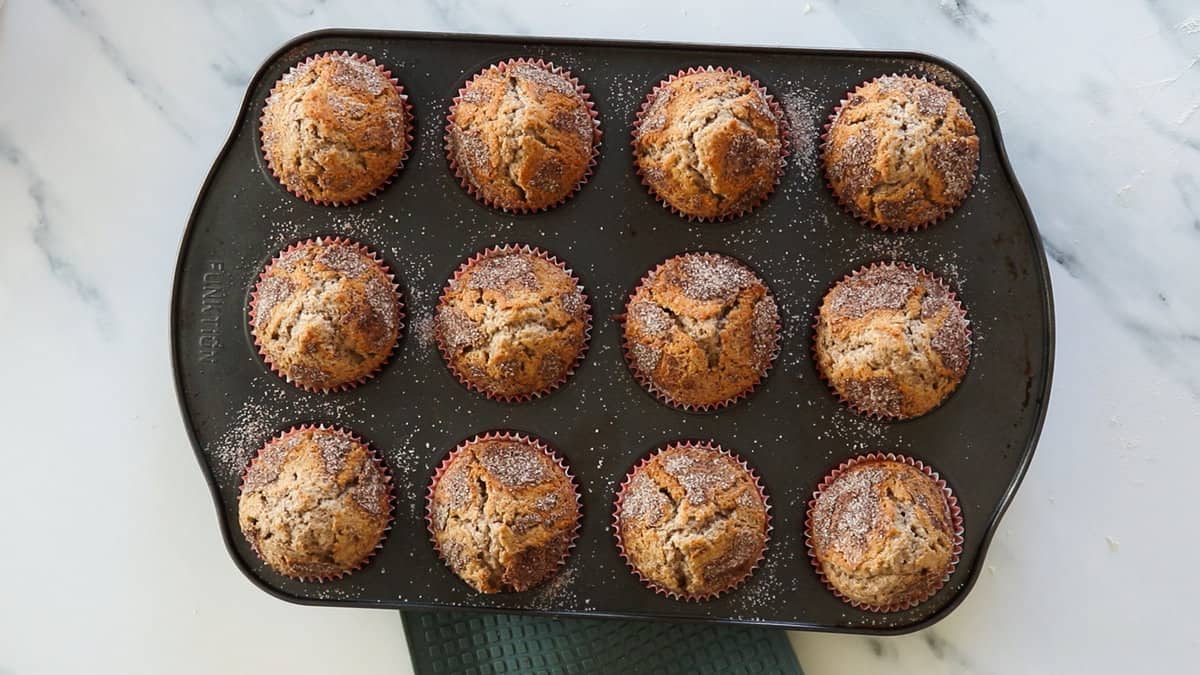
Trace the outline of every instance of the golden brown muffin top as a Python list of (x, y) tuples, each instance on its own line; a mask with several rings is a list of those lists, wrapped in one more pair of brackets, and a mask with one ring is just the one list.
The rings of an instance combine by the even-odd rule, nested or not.
[(920, 228), (941, 218), (962, 202), (972, 185), (979, 158), (979, 142), (972, 119), (955, 96), (938, 85), (912, 76), (880, 76), (854, 90), (835, 116), (828, 131), (824, 157), (827, 177), (835, 194), (854, 215), (889, 229), (906, 230)]
[(451, 108), (447, 138), (447, 149), (457, 173), (484, 202), (501, 209), (538, 211), (556, 205), (571, 195), (587, 176), (599, 143), (600, 133), (591, 108), (575, 82), (552, 66), (516, 60), (492, 66), (467, 83)]
[(574, 538), (579, 517), (578, 495), (568, 474), (540, 444), (514, 436), (473, 438), (454, 453), (433, 484), (428, 515), (433, 540), (450, 569), (475, 589), (484, 593), (526, 590), (548, 579), (564, 560)]
[(628, 302), (623, 324), (628, 360), (635, 376), (673, 406), (705, 409), (727, 404), (753, 389), (769, 369), (778, 349), (779, 313), (772, 295), (755, 273), (734, 258), (714, 253), (688, 253), (671, 258), (647, 275)]
[(638, 171), (656, 196), (684, 215), (702, 219), (718, 219), (739, 215), (757, 206), (771, 193), (782, 170), (785, 150), (781, 116), (773, 109), (765, 92), (747, 76), (727, 70), (705, 69), (672, 78), (652, 94), (635, 128), (633, 150)]
[(525, 246), (508, 246), (489, 250), (465, 264), (450, 281), (437, 308), (434, 323), (435, 336), (452, 370), (466, 385), (496, 399), (515, 400), (541, 395), (558, 386), (572, 371), (586, 349), (590, 324), (588, 303), (576, 279), (556, 261), (545, 254)]
[(301, 197), (320, 203), (337, 204), (352, 203), (364, 199), (388, 181), (399, 168), (408, 152), (410, 123), (404, 99), (393, 82), (373, 63), (348, 54), (327, 53), (301, 63), (280, 79), (267, 99), (261, 122), (263, 150), (270, 169), (288, 190)]
[(860, 270), (835, 285), (823, 298), (814, 335), (817, 367), (838, 395), (859, 412), (880, 417), (907, 419), (923, 415), (941, 404), (957, 387), (966, 374), (970, 358), (970, 341), (967, 317), (947, 287), (933, 275), (905, 264), (885, 263)]
[(321, 580), (337, 577), (360, 567), (380, 543), (391, 519), (389, 478), (368, 449), (350, 433), (339, 429), (303, 427), (268, 441), (251, 462), (245, 474), (238, 502), (240, 528), (257, 554), (278, 573), (295, 578)]
[(879, 608), (900, 607), (922, 601), (938, 589), (956, 560), (957, 529), (944, 491), (927, 473), (905, 462), (883, 459), (869, 459), (849, 466), (819, 493), (812, 508), (809, 541), (819, 565), (827, 580), (844, 596), (855, 602)]
[(330, 390), (348, 386), (370, 377), (389, 358), (401, 330), (401, 304), (395, 285), (376, 259), (359, 245), (344, 239), (319, 238), (291, 247), (268, 265), (259, 279), (251, 309), (251, 329), (257, 345), (270, 366), (294, 384), (309, 390)]
[(615, 515), (621, 545), (628, 561), (645, 579), (662, 588), (689, 599), (702, 599), (735, 588), (749, 575), (763, 555), (767, 543), (769, 518), (767, 503), (754, 478), (741, 463), (711, 445), (687, 443), (668, 446), (634, 470), (622, 492)]

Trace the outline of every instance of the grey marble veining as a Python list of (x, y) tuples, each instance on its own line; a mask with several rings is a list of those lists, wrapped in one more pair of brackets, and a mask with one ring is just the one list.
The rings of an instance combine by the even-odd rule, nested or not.
[(1200, 590), (1184, 567), (1200, 550), (1190, 533), (1200, 420), (1200, 22), (1195, 0), (1143, 0), (1115, 3), (949, 0), (907, 3), (825, 2), (766, 3), (539, 0), (306, 2), (14, 0), (0, 10), (0, 348), (6, 356), (0, 412), (7, 431), (3, 447), (0, 538), (19, 553), (1, 555), (0, 672), (394, 672), (408, 667), (398, 620), (393, 613), (310, 609), (286, 605), (251, 587), (229, 563), (175, 407), (167, 347), (167, 306), (176, 248), (198, 186), (223, 141), (252, 72), (277, 45), (302, 31), (337, 26), (810, 46), (909, 49), (933, 53), (960, 64), (979, 81), (997, 110), (1009, 157), (1042, 230), (1054, 281), (1059, 335), (1055, 387), (1044, 435), (1029, 475), (1001, 527), (975, 590), (954, 614), (930, 630), (894, 640), (796, 633), (792, 640), (808, 673), (1186, 672), (1193, 669)]

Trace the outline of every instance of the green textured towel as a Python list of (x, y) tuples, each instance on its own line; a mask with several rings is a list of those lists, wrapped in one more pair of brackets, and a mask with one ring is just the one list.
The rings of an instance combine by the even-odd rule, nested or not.
[(622, 673), (626, 674), (717, 673), (738, 673), (803, 675), (784, 632), (776, 629), (600, 619), (556, 619), (537, 616), (443, 611), (401, 611), (415, 672), (433, 675), (451, 674), (486, 675), (501, 673)]

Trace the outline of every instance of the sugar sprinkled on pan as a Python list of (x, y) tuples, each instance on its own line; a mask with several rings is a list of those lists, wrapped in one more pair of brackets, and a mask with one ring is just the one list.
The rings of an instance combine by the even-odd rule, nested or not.
[[(597, 48), (565, 48), (530, 53), (572, 68), (591, 92), (605, 122), (607, 158), (583, 199), (570, 207), (534, 218), (513, 218), (477, 207), (455, 182), (446, 178), (441, 111), (418, 120), (416, 151), (404, 175), (377, 197), (351, 209), (316, 209), (281, 192), (262, 195), (242, 186), (231, 209), (251, 214), (235, 224), (207, 224), (236, 244), (248, 229), (259, 236), (252, 246), (220, 249), (233, 297), (251, 283), (271, 255), (294, 242), (315, 236), (343, 236), (365, 244), (386, 260), (401, 285), (411, 323), (392, 366), (365, 393), (387, 396), (386, 407), (360, 395), (320, 397), (298, 392), (247, 358), (245, 391), (233, 387), (196, 432), (222, 496), (236, 490), (242, 468), (263, 442), (300, 421), (335, 421), (359, 433), (384, 455), (395, 482), (397, 526), (423, 529), (424, 495), (433, 468), (463, 434), (454, 432), (466, 419), (481, 428), (515, 427), (545, 435), (562, 448), (586, 495), (600, 499), (584, 517), (606, 520), (605, 509), (634, 457), (670, 438), (737, 438), (738, 449), (758, 468), (779, 504), (804, 502), (813, 486), (789, 479), (790, 471), (815, 475), (859, 449), (930, 452), (917, 428), (873, 422), (840, 408), (811, 371), (808, 347), (812, 315), (822, 296), (841, 275), (877, 259), (906, 259), (944, 278), (969, 305), (977, 347), (982, 327), (1004, 345), (1012, 332), (990, 307), (991, 272), (978, 264), (970, 226), (1007, 197), (1005, 176), (980, 173), (971, 194), (991, 201), (966, 203), (956, 217), (917, 237), (887, 236), (850, 221), (832, 205), (819, 168), (819, 131), (837, 96), (865, 78), (891, 71), (916, 73), (916, 69), (881, 61), (877, 72), (855, 70), (848, 78), (817, 72), (810, 78), (762, 77), (788, 117), (791, 152), (779, 191), (758, 213), (719, 227), (697, 227), (671, 218), (634, 182), (614, 184), (610, 177), (628, 171), (619, 161), (628, 144), (627, 124), (661, 74), (629, 69)], [(666, 257), (688, 250), (719, 250), (747, 260), (770, 287), (783, 320), (783, 350), (763, 390), (739, 407), (716, 415), (690, 415), (667, 410), (641, 391), (622, 361), (620, 324), (610, 318), (621, 312), (639, 274)], [(496, 406), (456, 385), (433, 347), (432, 314), (446, 279), (463, 257), (487, 244), (538, 243), (566, 257), (584, 280), (596, 320), (592, 350), (576, 383), (532, 406)], [(585, 534), (567, 566), (541, 589), (518, 598), (450, 599), (429, 575), (378, 594), (376, 579), (360, 585), (353, 576), (330, 586), (297, 589), (305, 597), (353, 602), (416, 602), (576, 612), (613, 609), (591, 591), (612, 535), (606, 526)], [(764, 564), (745, 586), (726, 597), (721, 618), (803, 620), (811, 618), (778, 614), (799, 595), (796, 581), (811, 573), (798, 533), (776, 529)], [(421, 557), (393, 541), (370, 572), (397, 578)], [(405, 81), (443, 83), (438, 67), (397, 63), (381, 50), (372, 53)], [(228, 321), (224, 354), (240, 357), (243, 323)], [(839, 626), (895, 626), (891, 618), (841, 616)], [(270, 184), (256, 165), (232, 167), (248, 181)], [(923, 74), (968, 99), (971, 92), (928, 71)], [(489, 57), (481, 57), (461, 70), (470, 73)]]

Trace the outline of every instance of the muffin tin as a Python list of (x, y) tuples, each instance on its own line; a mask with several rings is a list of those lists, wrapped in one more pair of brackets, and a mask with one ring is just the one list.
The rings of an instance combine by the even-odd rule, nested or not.
[[(724, 622), (867, 634), (904, 633), (936, 622), (960, 603), (982, 570), (984, 552), (1031, 459), (1047, 405), (1053, 357), (1053, 318), (1048, 274), (1037, 228), (1004, 155), (994, 112), (976, 83), (949, 63), (916, 54), (330, 30), (300, 36), (271, 56), (253, 77), (232, 132), (201, 189), (182, 241), (174, 285), (171, 316), (172, 357), (179, 401), (191, 442), (214, 497), (224, 538), (237, 565), (257, 585), (280, 598), (307, 604), (394, 608), (448, 607), (560, 615)], [(715, 413), (692, 414), (665, 407), (633, 379), (622, 355), (619, 315), (632, 288), (647, 270), (673, 254), (706, 249), (735, 256), (755, 269), (776, 295), (783, 321), (781, 352), (771, 372), (751, 396)], [(872, 422), (841, 405), (815, 371), (810, 352), (812, 316), (829, 285), (866, 263), (895, 259), (921, 265), (950, 282), (971, 316), (974, 339), (971, 369), (947, 403), (916, 421)], [(822, 477), (844, 460), (867, 451), (896, 451), (928, 462), (947, 480), (960, 502), (966, 531), (962, 557), (949, 582), (929, 602), (888, 615), (857, 610), (837, 599), (823, 586), (805, 554), (803, 525), (807, 500)], [(439, 561), (425, 528), (425, 493), (431, 476), (446, 454), (467, 437), (497, 428), (526, 432), (546, 439), (569, 463), (584, 496), (579, 542), (564, 568), (547, 585), (524, 592), (480, 596)], [(630, 573), (618, 553), (611, 528), (614, 495), (628, 470), (653, 449), (678, 439), (712, 440), (753, 464), (772, 503), (772, 536), (762, 565), (742, 587), (713, 600), (688, 604), (654, 593)], [(961, 208), (927, 231), (895, 234), (864, 227), (839, 207), (823, 181), (818, 140), (827, 117), (845, 93), (868, 78), (890, 72), (917, 74), (945, 85), (963, 102), (977, 125), (982, 154), (977, 182)], [(256, 449), (271, 436), (298, 423), (337, 423), (363, 436), (383, 456), (395, 478), (395, 521), (382, 549), (365, 569), (330, 583), (306, 583), (281, 577), (256, 558), (237, 527), (238, 476)], [(510, 405), (490, 401), (460, 385), (443, 363), (429, 326), (438, 295), (463, 258), (485, 247), (505, 243), (534, 244), (564, 259), (581, 280), (595, 312), (590, 352), (564, 387), (534, 401)], [(720, 224), (689, 223), (660, 206), (637, 179), (629, 148), (630, 124), (653, 85), (683, 68), (707, 64), (734, 67), (761, 81), (780, 102), (790, 123), (791, 156), (778, 188), (765, 204), (744, 217)], [(447, 166), (442, 140), (447, 109), (465, 79), (492, 63), (519, 56), (545, 59), (570, 70), (591, 93), (605, 132), (600, 157), (590, 181), (567, 203), (538, 215), (510, 215), (484, 207), (462, 189)], [(374, 379), (349, 391), (327, 394), (302, 392), (269, 371), (255, 352), (246, 319), (250, 291), (264, 263), (292, 242), (318, 235), (348, 236), (379, 252), (395, 273), (404, 294), (407, 327), (393, 358)], [(368, 54), (394, 72), (414, 105), (416, 139), (410, 158), (392, 185), (364, 203), (339, 208), (310, 205), (288, 194), (266, 170), (259, 149), (258, 118), (269, 89), (286, 70), (311, 54), (333, 49)]]

